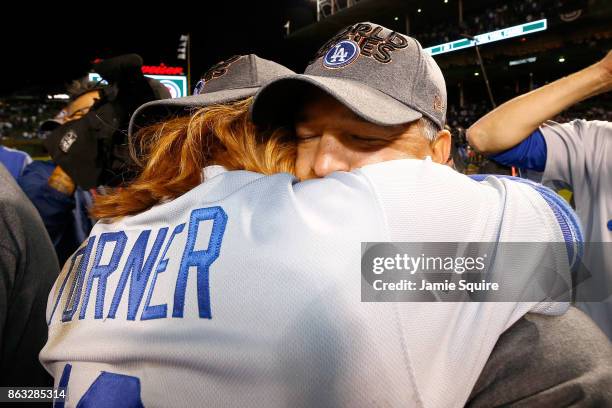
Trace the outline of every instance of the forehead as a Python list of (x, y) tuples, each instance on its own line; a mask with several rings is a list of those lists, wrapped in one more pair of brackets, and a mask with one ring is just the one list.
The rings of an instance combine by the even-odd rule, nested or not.
[(359, 118), (345, 106), (334, 98), (324, 92), (317, 90), (311, 90), (304, 93), (300, 105), (296, 112), (296, 122), (303, 122), (324, 119), (328, 117), (340, 117), (352, 120), (359, 120)]
[(359, 117), (339, 101), (327, 94), (321, 91), (316, 90), (307, 93), (296, 113), (295, 122), (297, 126), (327, 127), (331, 127), (339, 129), (354, 130), (358, 129), (363, 132), (380, 133), (397, 132), (405, 127), (401, 125), (385, 127), (371, 123)]

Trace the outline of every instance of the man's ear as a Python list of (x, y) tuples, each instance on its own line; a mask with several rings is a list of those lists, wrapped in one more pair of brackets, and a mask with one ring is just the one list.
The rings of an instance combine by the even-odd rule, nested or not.
[(451, 146), (451, 135), (449, 131), (444, 129), (439, 131), (435, 140), (431, 143), (432, 157), (432, 161), (441, 164), (446, 164), (450, 156)]

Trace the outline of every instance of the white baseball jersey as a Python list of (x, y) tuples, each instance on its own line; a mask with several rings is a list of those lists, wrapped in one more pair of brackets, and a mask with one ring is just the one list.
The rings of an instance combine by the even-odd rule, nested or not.
[[(612, 242), (612, 122), (575, 120), (568, 123), (561, 124), (551, 121), (546, 122), (540, 129), (546, 142), (547, 149), (546, 166), (542, 176), (542, 183), (549, 184), (560, 182), (567, 185), (572, 189), (577, 213), (583, 225), (586, 241), (594, 243), (605, 242)], [(585, 281), (578, 286), (576, 297), (578, 306), (597, 322), (600, 328), (612, 339), (612, 257), (609, 245), (592, 244), (585, 247), (584, 263), (590, 274)], [(597, 297), (603, 301), (592, 302)]]
[[(205, 168), (205, 182), (181, 197), (115, 223), (98, 223), (85, 243), (65, 265), (48, 300), (49, 339), (39, 358), (55, 379), (55, 386), (68, 387), (65, 406), (94, 407), (142, 406), (149, 407), (285, 407), (360, 406), (463, 407), (499, 335), (529, 310), (558, 315), (569, 307), (564, 303), (370, 303), (361, 301), (360, 246), (361, 241), (545, 241), (564, 241), (565, 224), (576, 222), (561, 204), (547, 201), (531, 184), (490, 177), (480, 183), (430, 160), (396, 160), (300, 183), (286, 173), (269, 176), (243, 171), (227, 171), (217, 166)], [(552, 267), (569, 280), (568, 254), (542, 253)], [(523, 262), (507, 269), (508, 276), (533, 273)]]

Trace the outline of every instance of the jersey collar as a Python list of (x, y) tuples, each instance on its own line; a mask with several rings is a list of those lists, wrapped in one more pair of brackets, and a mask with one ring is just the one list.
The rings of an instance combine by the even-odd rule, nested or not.
[(206, 166), (202, 171), (203, 180), (208, 180), (213, 178), (220, 174), (227, 172), (226, 168), (220, 165), (209, 165), (211, 166)]

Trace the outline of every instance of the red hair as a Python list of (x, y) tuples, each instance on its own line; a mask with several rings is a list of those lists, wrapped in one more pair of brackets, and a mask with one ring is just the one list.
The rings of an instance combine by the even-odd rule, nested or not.
[(140, 130), (135, 136), (130, 146), (134, 158), (141, 168), (138, 176), (128, 185), (96, 198), (91, 214), (97, 218), (116, 218), (140, 213), (164, 201), (174, 199), (191, 190), (202, 182), (202, 168), (212, 164), (222, 165), (229, 170), (247, 170), (269, 175), (281, 172), (293, 173), (296, 153), (295, 142), (284, 132), (278, 131), (267, 134), (258, 133), (249, 119), (248, 112), (252, 98), (237, 102), (201, 108), (191, 116), (175, 118)]

